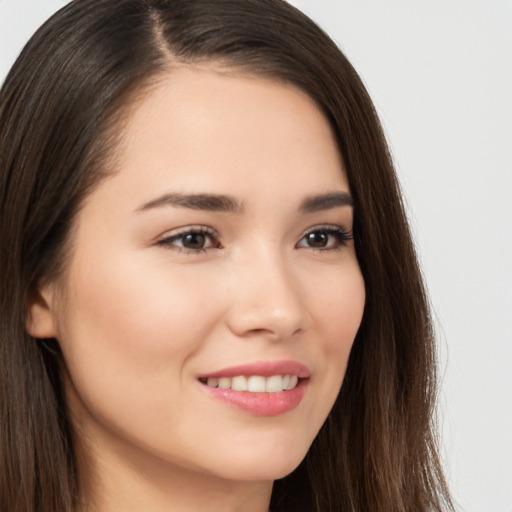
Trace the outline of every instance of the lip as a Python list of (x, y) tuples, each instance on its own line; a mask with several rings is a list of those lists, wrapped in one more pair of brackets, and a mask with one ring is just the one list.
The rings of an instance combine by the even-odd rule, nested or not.
[[(310, 373), (308, 368), (303, 364), (293, 361), (260, 361), (226, 368), (199, 376), (199, 381), (203, 389), (212, 397), (240, 411), (256, 416), (277, 416), (292, 410), (300, 404), (308, 386)], [(297, 386), (290, 390), (273, 393), (263, 392), (256, 393), (245, 391), (237, 391), (230, 389), (223, 389), (207, 386), (203, 381), (209, 378), (234, 377), (241, 375), (269, 377), (273, 375), (296, 375), (299, 379)]]
[(296, 375), (300, 379), (305, 379), (309, 377), (310, 373), (309, 369), (304, 365), (295, 361), (289, 360), (281, 361), (259, 361), (226, 368), (199, 376), (202, 379), (228, 377), (230, 378), (242, 375), (250, 376), (251, 375), (256, 375), (264, 377), (269, 377), (273, 375)]

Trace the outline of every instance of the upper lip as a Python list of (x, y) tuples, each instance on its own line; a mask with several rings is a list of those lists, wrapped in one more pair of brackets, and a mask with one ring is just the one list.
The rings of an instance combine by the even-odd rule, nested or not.
[(214, 371), (200, 376), (200, 378), (206, 379), (211, 378), (234, 377), (243, 375), (248, 376), (256, 375), (264, 377), (269, 377), (275, 375), (295, 375), (299, 378), (308, 378), (310, 374), (308, 367), (301, 363), (290, 360), (283, 360), (279, 361), (259, 361), (243, 364)]

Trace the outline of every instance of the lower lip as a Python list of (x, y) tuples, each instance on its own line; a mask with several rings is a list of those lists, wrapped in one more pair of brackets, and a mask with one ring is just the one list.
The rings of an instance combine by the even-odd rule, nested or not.
[(280, 392), (272, 393), (265, 392), (257, 393), (245, 391), (235, 391), (230, 389), (226, 389), (215, 388), (202, 384), (206, 391), (215, 398), (237, 409), (250, 414), (258, 416), (276, 416), (290, 411), (298, 406), (302, 399), (305, 393), (307, 382), (307, 378), (299, 381), (298, 385), (294, 388), (290, 390)]

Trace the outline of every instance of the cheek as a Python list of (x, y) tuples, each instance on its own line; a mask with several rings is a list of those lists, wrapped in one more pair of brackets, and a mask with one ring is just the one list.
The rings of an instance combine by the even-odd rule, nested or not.
[(163, 356), (179, 353), (183, 348), (190, 352), (199, 343), (202, 333), (207, 332), (217, 315), (214, 301), (207, 301), (207, 290), (200, 280), (192, 279), (185, 273), (171, 273), (162, 263), (139, 265), (135, 262), (117, 258), (110, 262), (103, 259), (95, 264), (94, 260), (88, 260), (88, 265), (79, 266), (74, 279), (76, 293), (71, 296), (72, 303), (67, 314), (67, 324), (74, 332), (65, 337), (73, 339), (80, 338), (82, 343), (99, 348), (109, 346), (125, 357), (131, 353), (142, 362), (145, 357)]
[(201, 283), (184, 273), (171, 275), (163, 264), (143, 265), (117, 258), (96, 260), (90, 255), (85, 265), (76, 264), (73, 269), (69, 297), (62, 316), (60, 343), (71, 380), (81, 399), (98, 412), (102, 410), (122, 415), (132, 412), (149, 415), (171, 401), (171, 393), (179, 392), (185, 378), (186, 363), (201, 347), (218, 316), (214, 301), (208, 301), (209, 307), (205, 305), (207, 290), (200, 289)]
[(217, 303), (208, 296), (209, 289), (188, 272), (170, 273), (169, 266), (161, 262), (145, 265), (117, 257), (96, 259), (90, 254), (83, 266), (78, 260), (72, 270), (67, 303), (63, 309), (60, 342), (67, 369), (65, 385), (68, 403), (76, 424), (91, 432), (98, 432), (97, 426), (138, 443), (151, 443), (151, 450), (169, 447), (168, 432), (177, 433), (181, 427), (177, 420), (188, 410), (186, 405), (194, 399), (190, 395), (190, 370), (187, 364), (202, 347), (219, 315)]
[(350, 349), (359, 328), (362, 318), (365, 302), (365, 287), (362, 275), (358, 267), (355, 263), (352, 268), (339, 279), (326, 280), (327, 285), (322, 288), (321, 293), (317, 293), (318, 297), (314, 304), (316, 314), (321, 331), (321, 339), (325, 340), (326, 350), (343, 353)]
[(321, 367), (325, 368), (324, 379), (322, 385), (329, 411), (337, 396), (343, 381), (349, 356), (362, 319), (365, 302), (365, 285), (359, 268), (355, 265), (351, 271), (344, 274), (341, 279), (330, 280), (330, 285), (324, 288), (315, 304), (316, 324), (318, 328), (317, 339), (322, 348), (319, 353), (323, 363)]

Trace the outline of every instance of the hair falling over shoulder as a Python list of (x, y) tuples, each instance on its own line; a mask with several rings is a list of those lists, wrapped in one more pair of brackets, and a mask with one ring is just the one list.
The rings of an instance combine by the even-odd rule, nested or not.
[(46, 22), (26, 45), (0, 90), (0, 344), (0, 510), (12, 512), (75, 512), (80, 509), (80, 484), (72, 432), (61, 387), (61, 358), (56, 340), (36, 340), (26, 333), (26, 301), (38, 281), (59, 275), (69, 249), (68, 237), (74, 216), (89, 191), (103, 178), (102, 163), (115, 142), (127, 105), (146, 89), (157, 75), (179, 63), (215, 62), (242, 73), (293, 84), (307, 93), (325, 113), (336, 135), (345, 164), (355, 207), (354, 243), (366, 286), (365, 312), (350, 357), (342, 389), (327, 420), (299, 468), (274, 485), (271, 508), (275, 512), (436, 512), (454, 510), (439, 459), (435, 421), (436, 353), (429, 308), (390, 155), (373, 105), (358, 75), (332, 40), (305, 15), (281, 0), (73, 0)]

